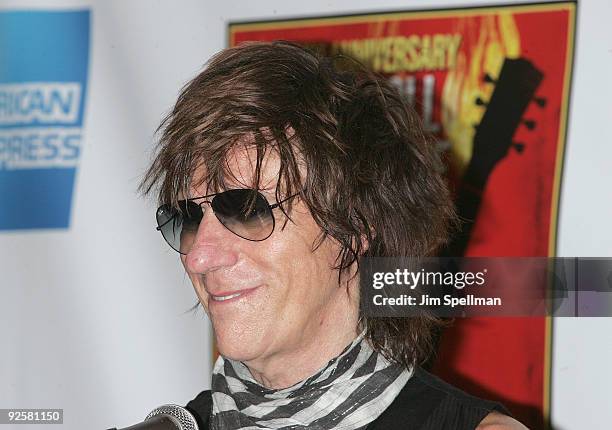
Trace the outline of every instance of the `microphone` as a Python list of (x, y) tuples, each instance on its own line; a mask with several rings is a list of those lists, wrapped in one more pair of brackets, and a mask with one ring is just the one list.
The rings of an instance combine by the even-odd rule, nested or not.
[[(198, 426), (193, 415), (184, 408), (180, 406), (172, 404), (167, 404), (157, 408), (148, 414), (143, 422), (118, 430), (199, 430)], [(108, 430), (117, 430), (116, 428)]]

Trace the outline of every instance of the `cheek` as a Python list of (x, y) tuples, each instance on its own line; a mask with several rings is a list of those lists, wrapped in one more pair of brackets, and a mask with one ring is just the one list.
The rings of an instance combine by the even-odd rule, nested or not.
[(281, 266), (282, 279), (278, 279), (284, 284), (283, 292), (285, 301), (284, 305), (296, 313), (292, 318), (298, 318), (301, 313), (306, 317), (322, 309), (333, 299), (338, 288), (338, 271), (333, 269), (337, 250), (326, 241), (316, 251), (312, 251), (312, 242), (308, 242), (308, 246), (301, 245), (298, 253), (296, 247), (288, 250), (280, 262)]
[[(282, 272), (291, 279), (285, 279), (298, 289), (302, 285), (310, 287), (324, 288), (334, 279), (337, 286), (337, 270), (333, 269), (340, 249), (340, 245), (329, 237), (319, 244), (321, 230), (309, 213), (304, 212), (304, 208), (299, 208), (302, 210), (293, 216), (295, 223), (288, 222), (285, 229), (281, 230), (282, 225), (277, 226), (278, 240), (274, 241), (269, 253), (282, 268)], [(309, 288), (304, 289), (303, 293), (313, 293)], [(314, 249), (316, 244), (320, 245)]]

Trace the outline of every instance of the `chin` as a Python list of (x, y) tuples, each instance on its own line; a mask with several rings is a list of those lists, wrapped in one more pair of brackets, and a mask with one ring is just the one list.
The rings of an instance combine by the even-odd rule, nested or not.
[(223, 324), (223, 327), (219, 327), (213, 322), (214, 333), (217, 349), (222, 356), (236, 361), (248, 361), (257, 357), (262, 346), (262, 341), (263, 337), (259, 334), (257, 330), (249, 329), (245, 329), (243, 325), (238, 326), (236, 325), (228, 327)]

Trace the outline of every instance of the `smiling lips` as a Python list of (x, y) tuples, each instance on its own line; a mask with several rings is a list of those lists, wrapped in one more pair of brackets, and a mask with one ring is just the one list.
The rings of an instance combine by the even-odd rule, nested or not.
[(247, 295), (257, 289), (259, 287), (255, 287), (249, 289), (241, 290), (237, 292), (225, 292), (216, 295), (210, 294), (211, 299), (216, 302), (223, 303), (232, 302), (241, 297)]

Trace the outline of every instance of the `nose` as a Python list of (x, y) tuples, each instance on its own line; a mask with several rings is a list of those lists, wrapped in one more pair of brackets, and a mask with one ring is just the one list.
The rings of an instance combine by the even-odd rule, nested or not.
[(225, 228), (216, 217), (210, 207), (203, 203), (204, 213), (196, 234), (192, 247), (184, 258), (184, 264), (187, 271), (196, 274), (205, 274), (218, 269), (230, 267), (236, 264), (238, 260), (238, 252), (233, 245), (238, 237)]

